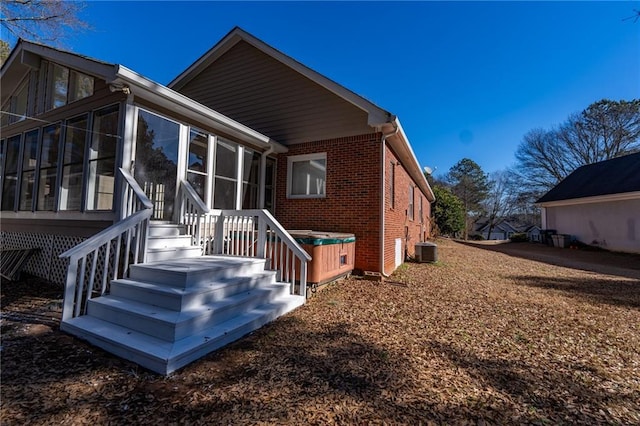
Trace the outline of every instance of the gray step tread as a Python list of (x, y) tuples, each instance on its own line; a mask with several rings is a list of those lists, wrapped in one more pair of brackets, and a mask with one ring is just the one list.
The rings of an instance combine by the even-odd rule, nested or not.
[[(200, 251), (203, 249), (199, 246), (185, 246), (181, 247), (167, 247), (151, 248), (147, 248), (147, 252), (170, 252), (191, 251)], [(166, 261), (161, 261), (164, 262)]]
[(155, 240), (174, 239), (181, 239), (190, 240), (192, 237), (189, 235), (168, 235), (166, 236), (151, 236), (147, 237), (151, 240), (151, 239)]
[(227, 256), (199, 256), (190, 258), (171, 259), (132, 265), (130, 269), (130, 278), (134, 280), (158, 283), (182, 288), (187, 287), (205, 285), (214, 277), (227, 278), (242, 275), (251, 275), (265, 271), (265, 258), (247, 258)]
[[(201, 332), (174, 342), (169, 342), (105, 321), (89, 316), (83, 316), (70, 319), (63, 322), (61, 328), (65, 331), (85, 339), (96, 345), (104, 348), (162, 374), (167, 374), (206, 354), (215, 350), (255, 330), (270, 321), (304, 304), (304, 300), (301, 296), (291, 295), (284, 295), (276, 301), (262, 305), (224, 322), (205, 329)], [(128, 353), (132, 352), (137, 355), (127, 357), (122, 350), (118, 351), (101, 346), (100, 342), (105, 343), (109, 346), (125, 348)], [(203, 353), (197, 351), (205, 349)]]
[(255, 297), (264, 296), (273, 291), (283, 290), (289, 287), (289, 284), (283, 283), (273, 283), (227, 297), (217, 301), (180, 311), (177, 311), (156, 306), (145, 303), (110, 295), (104, 296), (90, 300), (90, 303), (97, 304), (116, 310), (127, 312), (137, 316), (149, 318), (161, 323), (172, 324), (178, 324), (186, 322), (203, 315), (210, 315), (221, 311), (231, 309)]
[(190, 287), (184, 288), (176, 287), (139, 280), (123, 279), (114, 280), (111, 284), (116, 283), (123, 284), (127, 286), (138, 287), (152, 293), (171, 295), (178, 297), (205, 293), (218, 290), (227, 287), (237, 285), (246, 280), (251, 280), (265, 278), (276, 275), (276, 271), (265, 271), (264, 273), (249, 277), (240, 276), (228, 279), (213, 279), (209, 284), (202, 284), (197, 287)]
[(250, 258), (227, 256), (204, 256), (194, 259), (178, 259), (171, 261), (150, 262), (132, 265), (132, 267), (143, 269), (148, 269), (161, 270), (168, 273), (177, 274), (196, 273), (200, 272), (213, 271), (224, 269), (237, 267), (243, 265), (258, 263), (265, 263), (265, 258)]

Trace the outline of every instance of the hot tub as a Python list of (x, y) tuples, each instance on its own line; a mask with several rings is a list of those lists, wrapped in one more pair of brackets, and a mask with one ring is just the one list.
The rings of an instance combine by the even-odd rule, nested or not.
[(355, 254), (355, 240), (355, 234), (304, 230), (288, 231), (292, 236), (312, 258), (308, 265), (308, 273), (307, 282), (313, 284), (323, 284), (347, 275), (353, 271)]

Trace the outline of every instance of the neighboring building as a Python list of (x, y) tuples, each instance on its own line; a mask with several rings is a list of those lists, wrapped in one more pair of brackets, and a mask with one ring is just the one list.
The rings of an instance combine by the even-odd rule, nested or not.
[(541, 229), (539, 226), (535, 225), (531, 225), (531, 226), (526, 227), (523, 232), (527, 234), (527, 239), (532, 242), (542, 242), (542, 234)]
[(430, 202), (434, 201), (434, 195), (426, 180), (397, 117), (282, 53), (240, 29), (236, 28), (174, 80), (169, 87), (266, 135), (286, 146), (289, 151), (278, 154), (275, 187), (275, 217), (288, 229), (304, 229), (354, 233), (356, 237), (355, 270), (390, 273), (403, 262), (406, 254), (413, 255), (415, 243), (426, 241), (429, 236)]
[(584, 243), (601, 247), (611, 250), (640, 253), (640, 152), (584, 166), (577, 169), (536, 202), (542, 209), (542, 228), (556, 230), (558, 234), (569, 234)]
[[(508, 222), (504, 220), (501, 220), (492, 226), (490, 226), (490, 223), (482, 223), (477, 225), (475, 233), (482, 236), (483, 239), (488, 240), (508, 240), (513, 234), (518, 233), (518, 230)], [(491, 233), (489, 234), (490, 229), (491, 229)]]

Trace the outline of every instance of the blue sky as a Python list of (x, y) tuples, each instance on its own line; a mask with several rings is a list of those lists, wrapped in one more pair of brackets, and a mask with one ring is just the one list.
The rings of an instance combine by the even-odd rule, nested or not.
[(158, 82), (167, 84), (237, 25), (276, 48), (398, 116), (422, 166), (437, 167), (436, 175), (442, 175), (459, 160), (468, 156), (489, 173), (513, 165), (515, 151), (524, 134), (534, 128), (555, 126), (599, 99), (606, 98), (615, 100), (640, 98), (640, 21), (624, 20), (640, 8), (639, 2), (258, 2), (89, 2), (82, 15), (94, 29), (66, 41), (65, 48), (109, 62), (122, 64)]

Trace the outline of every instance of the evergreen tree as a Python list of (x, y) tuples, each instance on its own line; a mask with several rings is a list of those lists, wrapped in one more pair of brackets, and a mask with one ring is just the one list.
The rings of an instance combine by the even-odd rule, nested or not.
[(447, 180), (451, 186), (452, 193), (462, 201), (465, 214), (464, 238), (467, 240), (472, 221), (481, 216), (484, 210), (483, 203), (487, 197), (489, 189), (489, 182), (487, 174), (481, 168), (477, 163), (470, 159), (464, 158), (454, 165), (448, 172)]

